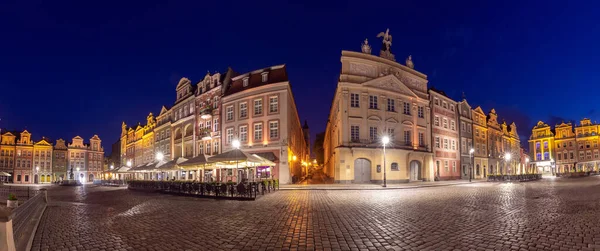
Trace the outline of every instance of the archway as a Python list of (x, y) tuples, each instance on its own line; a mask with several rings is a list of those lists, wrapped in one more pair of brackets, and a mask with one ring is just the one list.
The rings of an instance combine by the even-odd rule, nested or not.
[(354, 183), (370, 183), (371, 179), (371, 161), (367, 159), (361, 158), (354, 160)]
[(410, 163), (410, 173), (409, 177), (410, 181), (417, 181), (421, 180), (421, 164), (420, 162), (416, 160), (412, 160)]
[(37, 184), (39, 183), (38, 176), (39, 175), (35, 174), (34, 179), (34, 183)]

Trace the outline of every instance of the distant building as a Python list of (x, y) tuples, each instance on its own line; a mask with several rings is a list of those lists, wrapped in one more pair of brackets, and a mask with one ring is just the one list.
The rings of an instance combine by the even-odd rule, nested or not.
[(35, 184), (42, 183), (51, 183), (54, 179), (52, 171), (52, 153), (53, 147), (46, 139), (42, 139), (34, 144), (33, 147), (34, 154), (33, 157), (33, 170), (34, 174), (33, 179)]
[(458, 120), (456, 111), (457, 103), (449, 97), (442, 91), (430, 89), (429, 93), (432, 115), (433, 124), (431, 137), (433, 138), (433, 160), (435, 164), (435, 175), (438, 180), (452, 180), (461, 178), (460, 169), (460, 151), (459, 147), (460, 141), (459, 133), (457, 124)]
[[(473, 132), (472, 107), (468, 104), (467, 100), (463, 98), (463, 100), (457, 103), (457, 109), (459, 120), (460, 150), (461, 176), (462, 179), (468, 179), (472, 174), (472, 178), (482, 178), (482, 172), (481, 167), (475, 169), (474, 160), (474, 152), (475, 150), (473, 146)], [(471, 154), (471, 148), (474, 151)]]
[(67, 162), (68, 154), (68, 149), (64, 140), (62, 139), (58, 139), (54, 146), (53, 152), (52, 167), (54, 179), (60, 181), (69, 179), (68, 174), (68, 160)]

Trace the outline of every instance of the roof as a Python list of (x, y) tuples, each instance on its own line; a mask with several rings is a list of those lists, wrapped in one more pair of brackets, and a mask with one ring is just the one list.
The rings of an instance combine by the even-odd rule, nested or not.
[(274, 161), (273, 162), (277, 161), (277, 158), (273, 152), (265, 152), (261, 153), (255, 153), (255, 155), (257, 155), (270, 161)]
[[(276, 83), (285, 82), (289, 81), (285, 65), (277, 65), (245, 73), (240, 75), (232, 78), (232, 82), (230, 87), (224, 92), (225, 96), (234, 94), (239, 92), (258, 87), (270, 84)], [(268, 73), (268, 78), (266, 82), (262, 82), (262, 73)], [(246, 77), (248, 77), (248, 85), (243, 87), (243, 82)]]
[(208, 164), (213, 162), (209, 161), (208, 160), (205, 154), (201, 154), (197, 156), (186, 161), (180, 163), (179, 166), (190, 166), (203, 165)]

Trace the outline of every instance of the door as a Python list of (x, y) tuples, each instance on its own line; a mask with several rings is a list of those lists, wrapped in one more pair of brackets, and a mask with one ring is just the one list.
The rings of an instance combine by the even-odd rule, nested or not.
[(34, 177), (34, 182), (35, 184), (39, 183), (38, 178), (38, 176), (37, 173)]
[(371, 181), (371, 163), (369, 160), (360, 158), (362, 159), (356, 159), (354, 162), (354, 182), (352, 183), (370, 183)]
[(416, 181), (421, 180), (420, 173), (420, 162), (414, 160), (410, 162), (410, 181)]

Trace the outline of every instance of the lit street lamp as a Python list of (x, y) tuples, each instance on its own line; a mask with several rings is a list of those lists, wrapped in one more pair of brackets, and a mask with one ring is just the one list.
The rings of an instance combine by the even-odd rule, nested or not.
[[(510, 169), (510, 164), (509, 162), (511, 158), (511, 154), (510, 153), (506, 153), (504, 156), (505, 164), (506, 166), (508, 163), (507, 169)], [(510, 170), (506, 170), (508, 171), (509, 174), (510, 172)]]
[(160, 152), (159, 151), (156, 155), (156, 160), (161, 161), (164, 159), (164, 155)]
[(528, 165), (529, 159), (527, 156), (525, 159), (525, 164), (526, 162), (525, 167), (526, 173), (529, 174), (529, 167)]
[(386, 153), (385, 148), (386, 150), (386, 145), (388, 144), (390, 140), (388, 136), (384, 136), (383, 138), (382, 136), (383, 150), (383, 169), (384, 173), (383, 180), (383, 187), (387, 187), (386, 166)]
[(471, 159), (470, 171), (469, 178), (469, 182), (472, 182), (473, 171), (474, 163), (474, 153), (475, 151), (472, 147), (469, 151), (469, 153), (471, 158), (470, 161)]
[[(232, 145), (235, 149), (239, 149), (240, 147), (240, 141), (236, 139), (232, 141)], [(240, 161), (236, 160), (236, 173), (237, 171), (239, 175), (239, 173), (238, 170), (237, 170), (239, 166), (239, 162)], [(240, 181), (239, 179), (238, 182)]]

